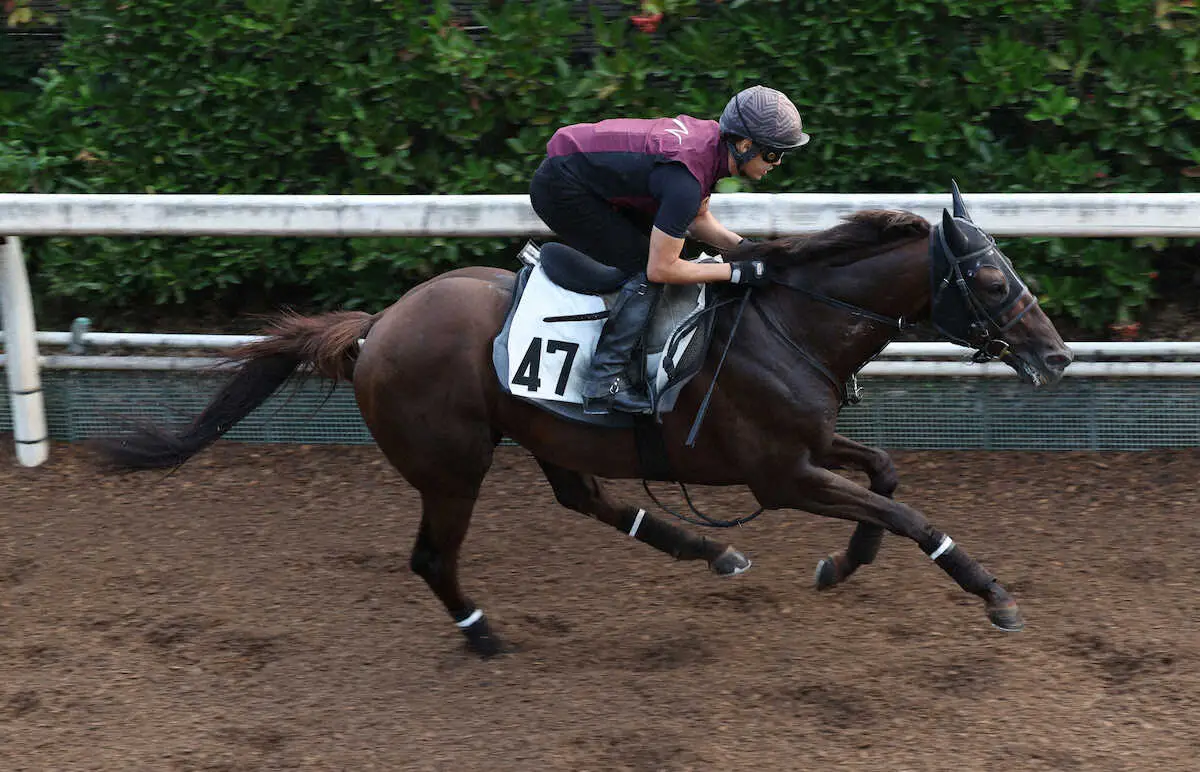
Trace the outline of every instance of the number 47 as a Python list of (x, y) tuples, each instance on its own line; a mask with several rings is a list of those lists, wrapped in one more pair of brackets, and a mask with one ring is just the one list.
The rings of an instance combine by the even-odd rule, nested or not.
[[(516, 385), (524, 386), (531, 392), (538, 391), (541, 384), (540, 373), (543, 339), (534, 336), (511, 382)], [(551, 339), (544, 342), (546, 355), (561, 353), (565, 353), (565, 358), (559, 374), (554, 393), (560, 396), (565, 394), (573, 363), (579, 348), (579, 343)]]

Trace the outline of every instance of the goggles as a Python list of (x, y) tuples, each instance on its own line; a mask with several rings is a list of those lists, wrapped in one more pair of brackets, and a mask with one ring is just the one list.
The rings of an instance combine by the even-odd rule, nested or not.
[(782, 149), (760, 145), (755, 142), (755, 147), (763, 161), (769, 164), (775, 164), (781, 161), (784, 156), (786, 151)]

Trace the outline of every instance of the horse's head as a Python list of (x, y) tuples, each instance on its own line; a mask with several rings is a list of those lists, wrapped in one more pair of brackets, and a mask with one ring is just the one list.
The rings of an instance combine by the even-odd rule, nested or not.
[(1036, 386), (1056, 383), (1073, 359), (1072, 353), (1006, 256), (996, 247), (995, 240), (972, 221), (956, 185), (953, 181), (953, 213), (943, 210), (942, 220), (931, 235), (932, 322), (936, 329), (955, 343), (976, 349), (976, 361), (999, 359), (1009, 365), (1026, 381)]

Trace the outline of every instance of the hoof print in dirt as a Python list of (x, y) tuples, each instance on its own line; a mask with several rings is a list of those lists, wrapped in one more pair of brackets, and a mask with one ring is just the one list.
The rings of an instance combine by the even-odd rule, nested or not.
[(14, 694), (7, 702), (8, 713), (13, 717), (20, 717), (30, 713), (37, 709), (40, 705), (40, 699), (36, 691), (30, 690), (22, 690)]

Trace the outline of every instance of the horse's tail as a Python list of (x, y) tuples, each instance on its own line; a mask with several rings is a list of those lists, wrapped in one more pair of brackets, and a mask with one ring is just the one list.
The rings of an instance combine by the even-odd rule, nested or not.
[(337, 381), (351, 380), (358, 351), (358, 342), (382, 315), (345, 311), (307, 317), (289, 313), (277, 317), (261, 339), (233, 349), (228, 358), (237, 364), (233, 376), (217, 393), (209, 404), (189, 426), (178, 433), (155, 426), (143, 426), (130, 435), (98, 440), (94, 444), (111, 467), (126, 470), (175, 467), (180, 465), (211, 444), (263, 403), (285, 383), (301, 365), (307, 364), (317, 373)]

